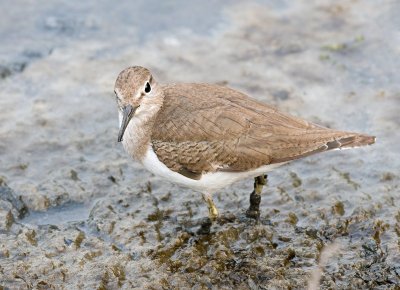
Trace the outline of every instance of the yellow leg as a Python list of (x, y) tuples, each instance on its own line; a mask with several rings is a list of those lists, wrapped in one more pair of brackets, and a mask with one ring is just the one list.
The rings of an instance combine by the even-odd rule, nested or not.
[(211, 196), (209, 193), (203, 193), (202, 195), (203, 199), (207, 204), (208, 209), (209, 213), (209, 218), (212, 220), (216, 220), (218, 216), (219, 215), (218, 210), (215, 205)]

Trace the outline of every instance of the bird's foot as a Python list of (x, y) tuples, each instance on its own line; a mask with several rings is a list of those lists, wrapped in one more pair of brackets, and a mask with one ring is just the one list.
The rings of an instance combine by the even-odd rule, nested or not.
[(252, 210), (248, 209), (246, 212), (246, 217), (249, 218), (257, 220), (260, 218), (260, 211), (258, 210)]
[(197, 234), (202, 235), (206, 235), (210, 234), (211, 230), (211, 229), (213, 222), (210, 218), (205, 218), (202, 222), (200, 228), (197, 232)]

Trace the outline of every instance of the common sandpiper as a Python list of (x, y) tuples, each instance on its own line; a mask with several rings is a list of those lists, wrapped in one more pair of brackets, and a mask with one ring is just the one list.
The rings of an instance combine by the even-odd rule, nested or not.
[(115, 93), (118, 106), (120, 126), (118, 138), (129, 155), (142, 164), (147, 170), (168, 180), (200, 192), (207, 204), (209, 212), (209, 221), (205, 227), (208, 231), (212, 221), (218, 217), (218, 211), (210, 194), (241, 179), (254, 178), (254, 189), (250, 196), (250, 206), (245, 215), (252, 218), (258, 218), (260, 214), (259, 206), (261, 198), (261, 190), (266, 181), (265, 173), (287, 162), (329, 150), (358, 147), (373, 144), (376, 137), (358, 133), (330, 129), (281, 112), (236, 90), (223, 86), (201, 83), (159, 84), (148, 69), (137, 66), (127, 68), (120, 73), (115, 84)]

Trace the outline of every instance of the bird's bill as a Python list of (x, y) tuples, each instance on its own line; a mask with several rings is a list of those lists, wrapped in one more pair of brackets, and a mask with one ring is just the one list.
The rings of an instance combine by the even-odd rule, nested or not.
[(133, 116), (135, 112), (139, 106), (134, 107), (130, 105), (126, 105), (128, 106), (123, 107), (122, 111), (123, 117), (121, 125), (119, 131), (118, 138), (118, 142), (120, 142), (123, 140), (123, 136), (129, 122)]

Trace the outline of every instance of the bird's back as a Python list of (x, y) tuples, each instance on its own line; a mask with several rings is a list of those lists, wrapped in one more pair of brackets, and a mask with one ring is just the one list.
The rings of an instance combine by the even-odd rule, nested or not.
[(230, 88), (207, 84), (171, 84), (163, 87), (165, 96), (163, 105), (156, 119), (151, 138), (153, 148), (158, 158), (172, 170), (195, 178), (203, 173), (222, 170), (231, 171), (248, 171), (268, 164), (285, 162), (323, 151), (339, 148), (361, 146), (374, 143), (374, 137), (356, 133), (332, 130), (280, 112), (274, 108), (251, 98), (244, 94)]

